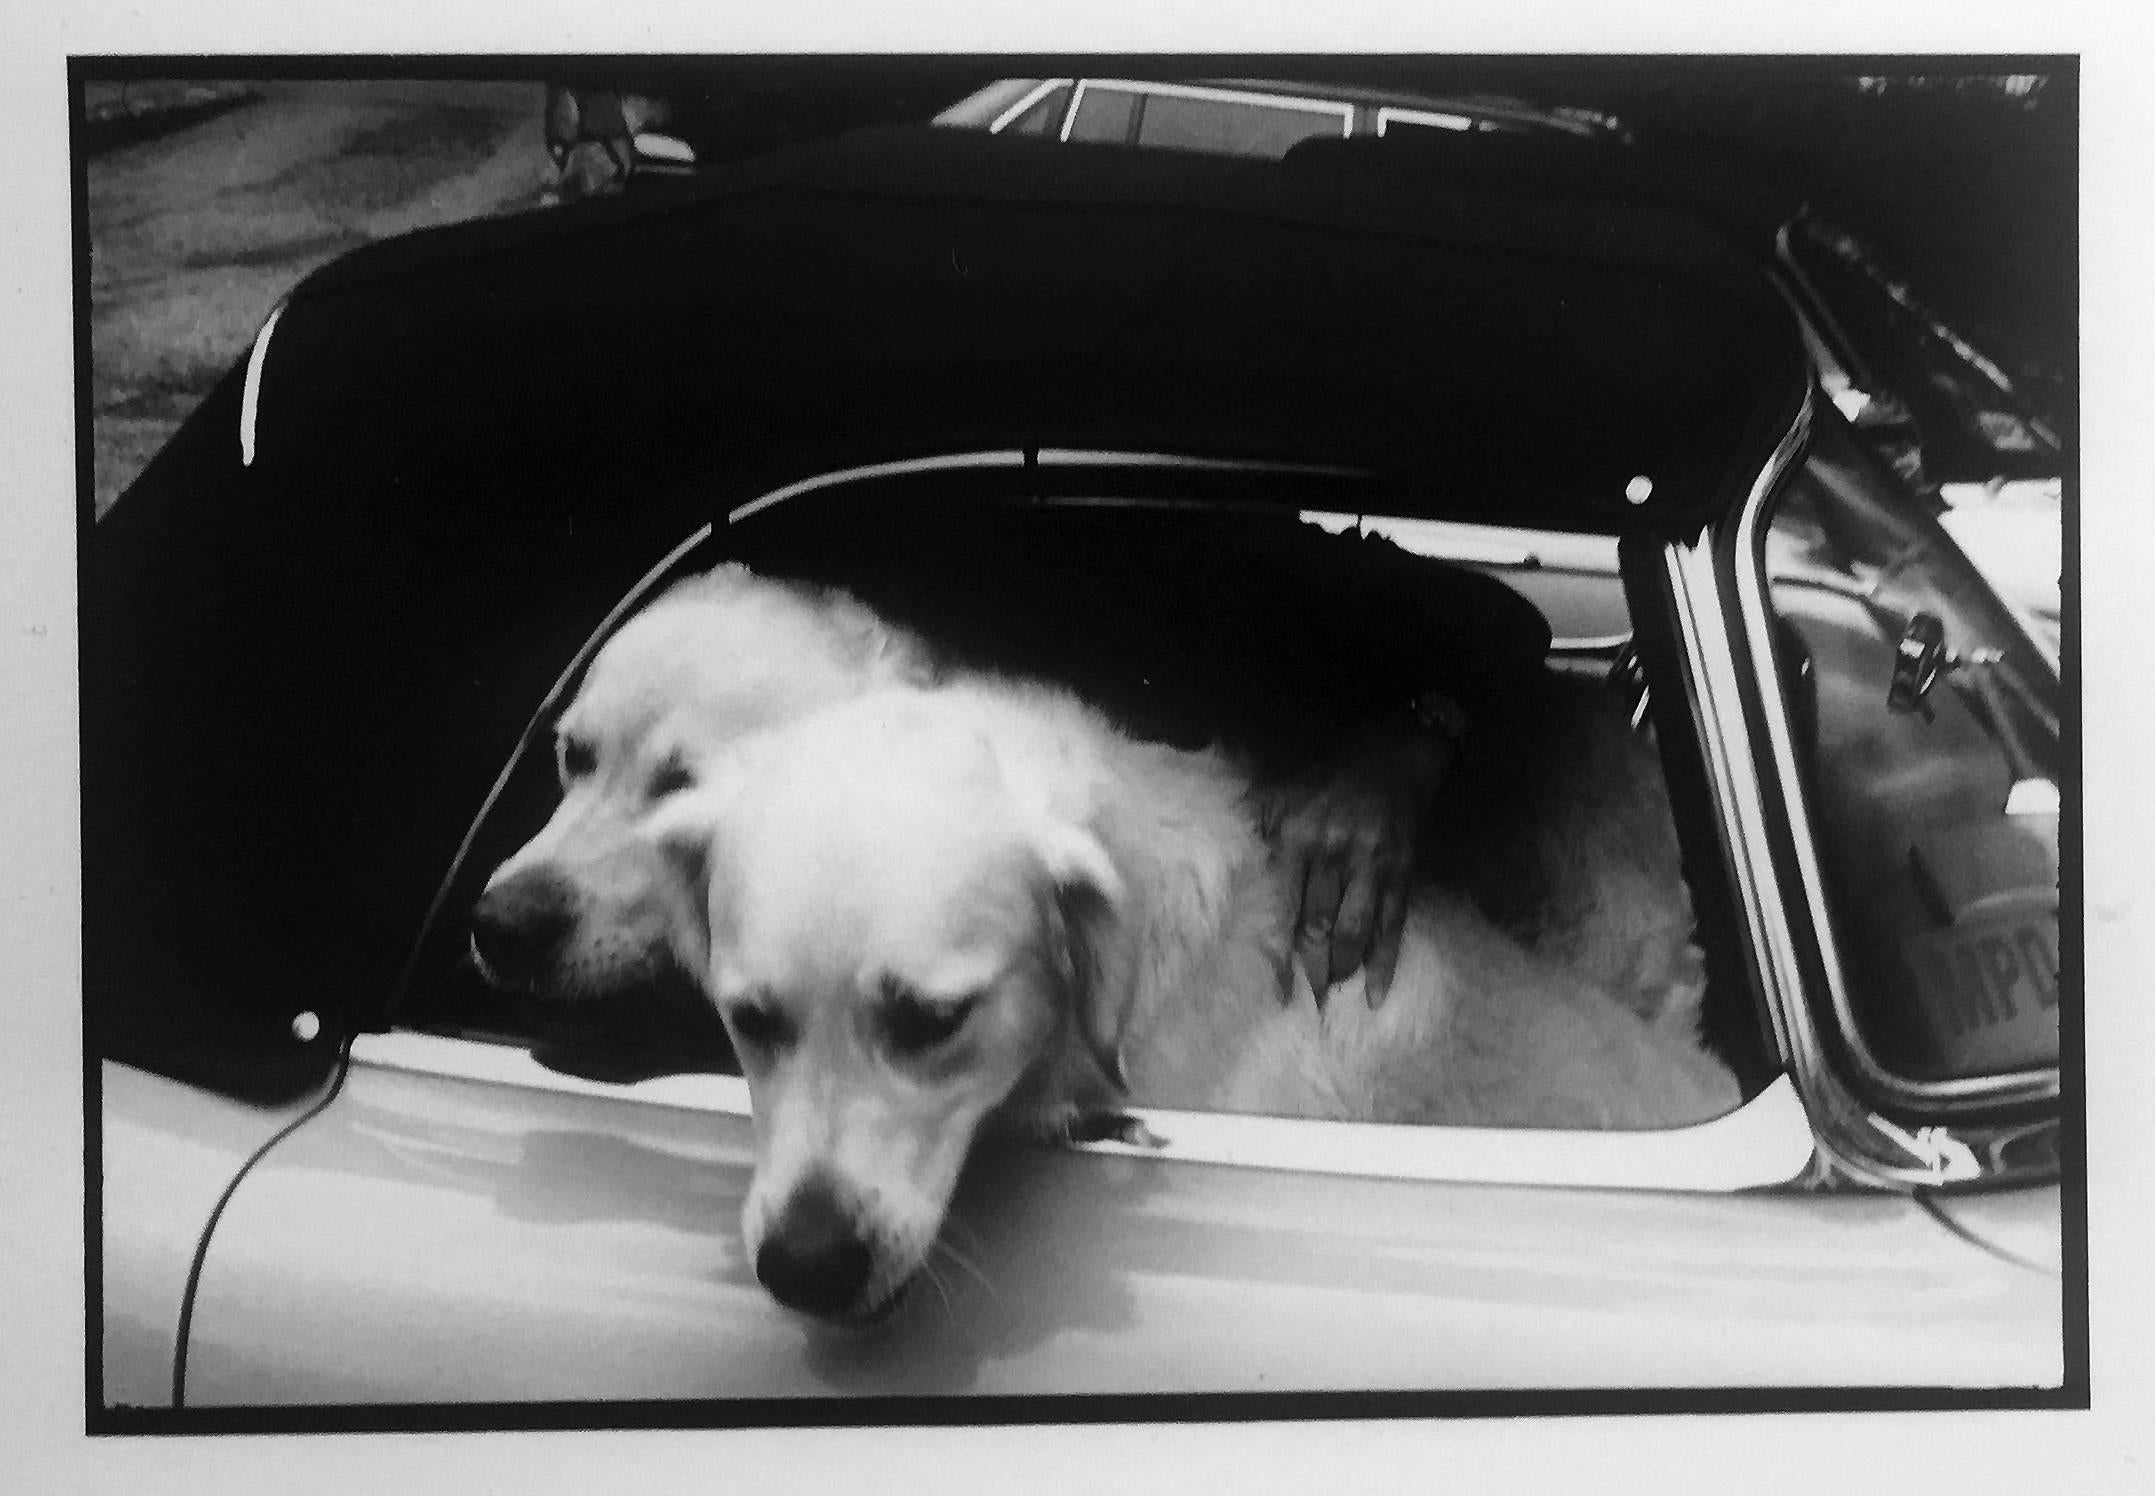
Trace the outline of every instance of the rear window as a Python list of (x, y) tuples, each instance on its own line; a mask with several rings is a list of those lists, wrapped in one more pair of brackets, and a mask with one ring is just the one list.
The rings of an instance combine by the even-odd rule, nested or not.
[(1000, 133), (1033, 137), (1051, 136), (1058, 133), (1068, 104), (1071, 88), (1066, 84), (1052, 89), (1002, 128)]
[(1890, 1076), (1917, 1083), (1973, 1080), (2056, 1066), (2059, 1055), (2059, 687), (2052, 669), (1947, 534), (1927, 515), (1904, 503), (1852, 449), (1840, 424), (1827, 422), (1812, 458), (1778, 503), (1763, 545), (1770, 600), (1782, 624), (1779, 666), (1793, 717), (1796, 755), (1814, 827), (1831, 945), (1838, 958), (1840, 1020), (1846, 1039)]
[(1137, 94), (1128, 90), (1087, 85), (1081, 90), (1075, 113), (1067, 128), (1067, 139), (1081, 142), (1122, 144), (1129, 141), (1140, 98)]
[(1346, 133), (1347, 117), (1343, 110), (1299, 108), (1252, 99), (1214, 98), (1155, 93), (1145, 96), (1136, 142), (1144, 146), (1273, 159), (1281, 158), (1295, 144), (1311, 138), (1339, 138)]

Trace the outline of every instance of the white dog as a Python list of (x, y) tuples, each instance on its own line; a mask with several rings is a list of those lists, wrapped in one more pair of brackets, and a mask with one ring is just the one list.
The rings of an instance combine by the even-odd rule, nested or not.
[(760, 1278), (781, 1302), (844, 1323), (872, 1319), (891, 1307), (936, 1238), (959, 1169), (984, 1123), (1057, 1133), (1090, 1108), (1122, 1101), (1326, 1117), (1599, 1127), (1671, 1126), (1718, 1114), (1740, 1100), (1733, 1077), (1700, 1049), (1685, 1017), (1655, 1022), (1491, 929), (1461, 898), (1425, 895), (1414, 904), (1390, 1000), (1380, 1008), (1277, 1001), (1292, 932), (1291, 892), (1257, 828), (1248, 781), (1224, 757), (1132, 741), (1068, 694), (1014, 683), (962, 682), (935, 689), (886, 685), (802, 716), (705, 759), (702, 788), (677, 798), (649, 823), (655, 841), (701, 858), (707, 884), (708, 982), (751, 1084), (760, 1154), (743, 1227)]

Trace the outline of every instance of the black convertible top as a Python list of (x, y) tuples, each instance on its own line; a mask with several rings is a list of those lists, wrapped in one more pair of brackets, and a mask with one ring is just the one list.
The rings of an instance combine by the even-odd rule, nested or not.
[[(1686, 218), (1607, 194), (1464, 190), (1401, 172), (1334, 171), (912, 127), (870, 131), (723, 170), (658, 199), (420, 234), (349, 257), (306, 283), (291, 320), (382, 308), (395, 282), (416, 277), (435, 289), (411, 335), (456, 380), (428, 379), (428, 403), (470, 434), (474, 410), (526, 392), (507, 364), (572, 391), (582, 408), (647, 441), (631, 402), (709, 440), (708, 460), (730, 471), (772, 474), (972, 445), (1104, 447), (1350, 464), (1398, 481), (1400, 510), (1597, 529), (1636, 521), (1623, 493), (1636, 476), (1652, 480), (1655, 518), (1691, 523), (1723, 500), (1800, 380), (1801, 352), (1792, 319), (1750, 260)], [(264, 399), (265, 441), (308, 432), (273, 382)], [(310, 388), (348, 409), (357, 392), (311, 371)], [(342, 326), (340, 356), (362, 353), (369, 328)]]
[[(1368, 474), (1312, 506), (1659, 534), (1692, 530), (1747, 488), (1806, 386), (1793, 318), (1746, 260), (1685, 219), (1604, 194), (1438, 191), (1408, 175), (1038, 143), (923, 127), (864, 134), (720, 170), (674, 191), (414, 234), (339, 260), (295, 290), (260, 355), (252, 461), (242, 460), (245, 367), (236, 368), (86, 539), (82, 582), (85, 971), (93, 1049), (256, 1096), (291, 1095), (323, 1075), (338, 1035), (379, 1018), (424, 914), (476, 811), (560, 670), (638, 578), (701, 524), (778, 485), (864, 463), (981, 450), (1096, 449), (1327, 464)], [(1232, 481), (1236, 498), (1287, 513), (1311, 501), (1308, 485)], [(321, 1015), (325, 1037), (308, 1046), (290, 1028), (301, 1009)], [(1049, 481), (1047, 463), (998, 485)]]

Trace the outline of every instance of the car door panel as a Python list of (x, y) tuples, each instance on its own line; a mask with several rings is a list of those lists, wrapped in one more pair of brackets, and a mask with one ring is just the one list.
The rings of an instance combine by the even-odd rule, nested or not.
[(355, 1063), (332, 1107), (277, 1148), (239, 1189), (210, 1247), (197, 1304), (189, 1374), (190, 1404), (718, 1398), (859, 1394), (1046, 1393), (1716, 1385), (2040, 1385), (2060, 1380), (2057, 1285), (1946, 1231), (1910, 1200), (1886, 1196), (1724, 1195), (1434, 1184), (1036, 1149), (985, 1152), (969, 1172), (934, 1272), (886, 1326), (859, 1336), (813, 1330), (770, 1303), (742, 1258), (736, 1222), (752, 1169), (752, 1129), (745, 1116)]
[(239, 1102), (118, 1063), (105, 1062), (100, 1069), (100, 1178), (101, 1230), (98, 1293), (102, 1323), (101, 1396), (106, 1407), (168, 1407), (172, 1405), (174, 1354), (187, 1281), (197, 1247), (219, 1200), (255, 1152), (313, 1105), (320, 1092), (272, 1107)]

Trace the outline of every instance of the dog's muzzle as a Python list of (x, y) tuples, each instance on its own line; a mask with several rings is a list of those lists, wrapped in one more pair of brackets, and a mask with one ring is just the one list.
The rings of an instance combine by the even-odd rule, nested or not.
[(481, 974), (495, 987), (528, 991), (558, 959), (577, 922), (573, 893), (559, 878), (541, 870), (517, 874), (486, 891), (473, 910), (470, 935), (472, 956)]

